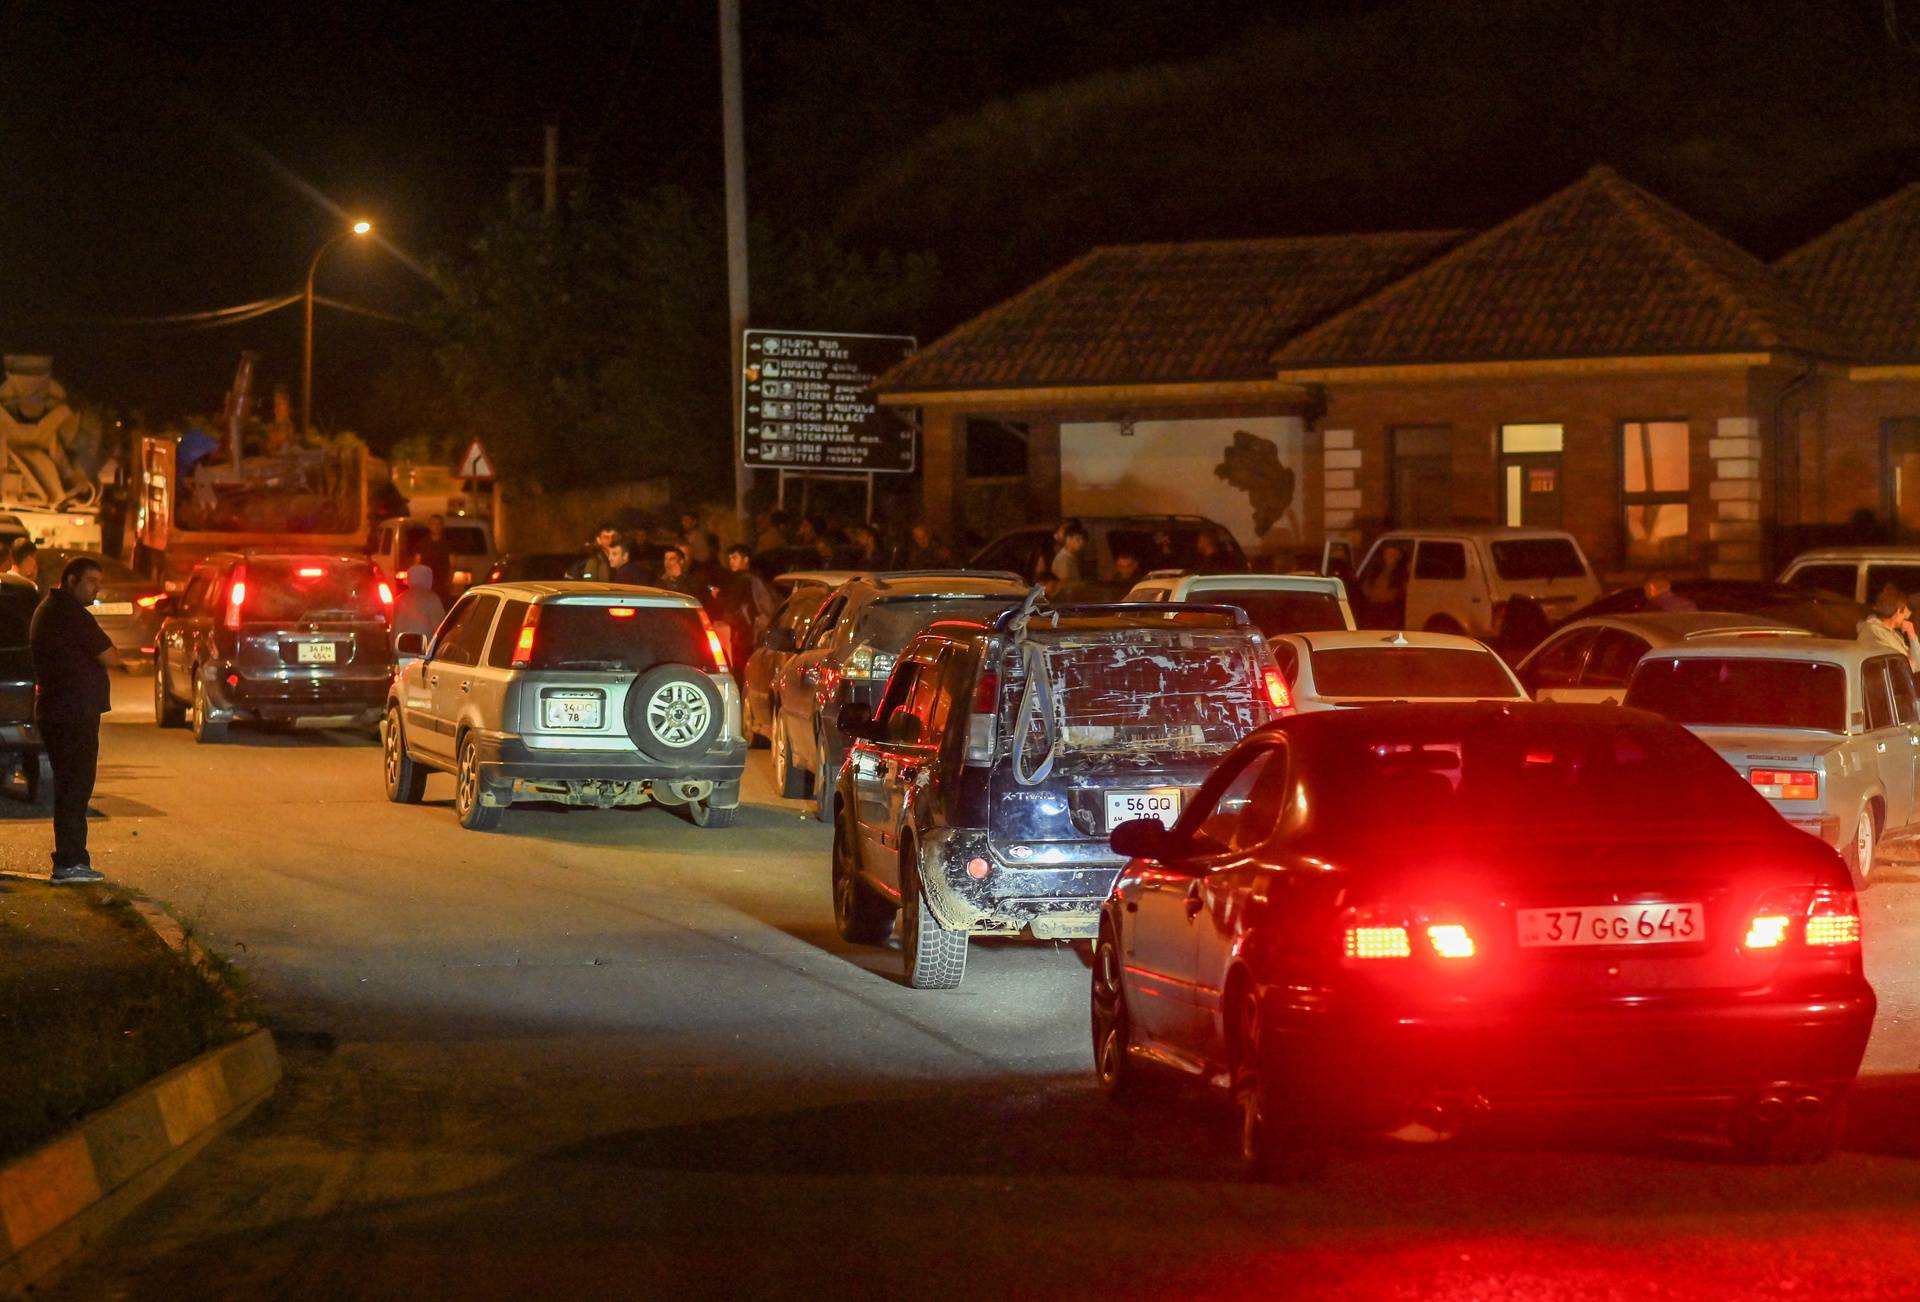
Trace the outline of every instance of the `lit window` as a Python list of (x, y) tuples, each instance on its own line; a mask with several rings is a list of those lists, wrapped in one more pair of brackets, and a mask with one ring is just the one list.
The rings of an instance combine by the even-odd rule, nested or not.
[(1624, 563), (1631, 568), (1656, 569), (1686, 565), (1689, 557), (1689, 500), (1690, 474), (1688, 425), (1680, 421), (1624, 423), (1622, 427), (1622, 488)]

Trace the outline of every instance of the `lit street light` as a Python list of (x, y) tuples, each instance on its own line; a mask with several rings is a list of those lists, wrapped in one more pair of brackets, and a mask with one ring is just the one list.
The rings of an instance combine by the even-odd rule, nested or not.
[(303, 369), (300, 433), (304, 434), (311, 426), (311, 403), (315, 277), (319, 265), (327, 250), (349, 236), (365, 238), (372, 230), (372, 223), (363, 219), (354, 222), (349, 230), (340, 232), (321, 245), (311, 260), (305, 282)]

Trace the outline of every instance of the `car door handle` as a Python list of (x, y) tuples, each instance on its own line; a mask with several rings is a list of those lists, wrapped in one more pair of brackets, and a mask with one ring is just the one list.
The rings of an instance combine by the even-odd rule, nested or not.
[(433, 675), (428, 678), (429, 685), (432, 686), (437, 687), (439, 680), (437, 675)]
[(471, 684), (470, 680), (463, 680), (460, 684), (460, 690), (463, 692), (469, 691)]
[(1884, 742), (1876, 742), (1876, 748), (1878, 752), (1883, 753), (1887, 750), (1887, 744)]

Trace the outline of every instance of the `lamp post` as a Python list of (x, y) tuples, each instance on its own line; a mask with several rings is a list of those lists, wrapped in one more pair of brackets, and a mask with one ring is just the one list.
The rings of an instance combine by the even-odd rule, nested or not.
[(303, 371), (300, 433), (304, 435), (311, 427), (311, 402), (315, 277), (322, 258), (334, 245), (349, 237), (364, 237), (372, 231), (372, 224), (365, 220), (358, 220), (348, 229), (337, 234), (321, 245), (311, 260), (305, 281)]

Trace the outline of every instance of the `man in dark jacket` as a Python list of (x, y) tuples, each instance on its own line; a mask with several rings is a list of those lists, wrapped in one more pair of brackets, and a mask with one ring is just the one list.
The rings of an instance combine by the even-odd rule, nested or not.
[(30, 645), (37, 683), (34, 717), (53, 769), (55, 841), (52, 878), (55, 883), (100, 881), (103, 877), (91, 867), (87, 846), (87, 812), (97, 773), (100, 716), (111, 708), (108, 669), (120, 663), (111, 641), (87, 609), (97, 597), (103, 572), (98, 561), (81, 555), (71, 560), (36, 610), (30, 625)]

